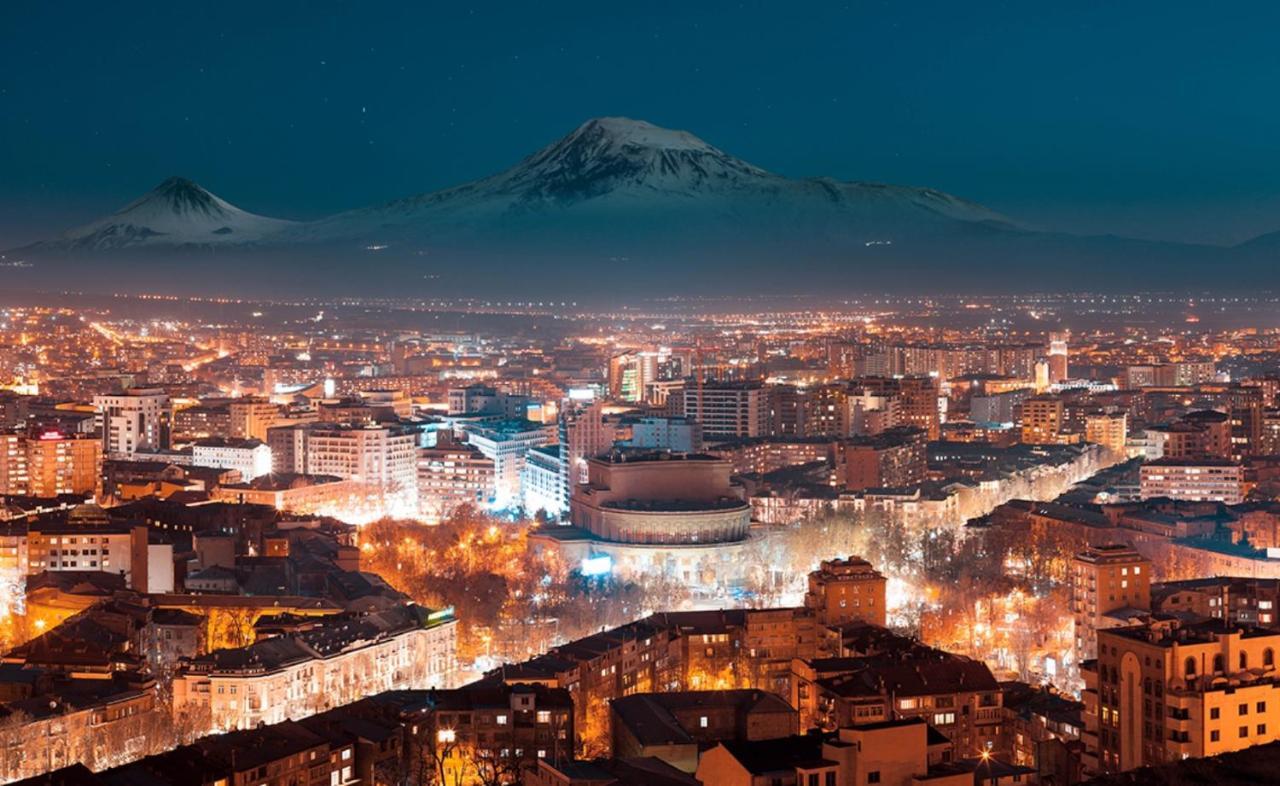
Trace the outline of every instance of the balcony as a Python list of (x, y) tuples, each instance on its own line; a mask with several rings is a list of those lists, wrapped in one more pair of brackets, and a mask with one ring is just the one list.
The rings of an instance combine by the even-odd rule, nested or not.
[(1170, 717), (1165, 719), (1165, 728), (1172, 734), (1188, 734), (1195, 728), (1194, 723), (1190, 718), (1174, 717)]

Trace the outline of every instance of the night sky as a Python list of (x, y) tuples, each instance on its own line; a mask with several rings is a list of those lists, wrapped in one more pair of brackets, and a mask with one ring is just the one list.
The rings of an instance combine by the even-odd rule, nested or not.
[(119, 207), (173, 173), (186, 175), (242, 207), (268, 215), (308, 218), (455, 184), (500, 170), (594, 116), (623, 115), (685, 129), (755, 164), (791, 176), (819, 175), (937, 187), (1045, 228), (1227, 243), (1280, 227), (1280, 4), (1180, 2), (980, 3), (940, 2), (834, 3), (425, 3), (251, 2), (117, 4), (71, 1), (4, 3), (0, 15), (0, 248), (27, 242)]

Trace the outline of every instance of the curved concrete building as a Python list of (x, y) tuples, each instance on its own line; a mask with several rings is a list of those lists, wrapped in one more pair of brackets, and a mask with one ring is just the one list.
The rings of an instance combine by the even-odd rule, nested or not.
[(730, 483), (731, 461), (703, 454), (615, 451), (588, 461), (588, 482), (575, 488), (570, 505), (570, 522), (602, 540), (617, 543), (641, 545), (698, 545), (741, 542), (749, 537), (751, 507), (742, 497), (740, 488)]

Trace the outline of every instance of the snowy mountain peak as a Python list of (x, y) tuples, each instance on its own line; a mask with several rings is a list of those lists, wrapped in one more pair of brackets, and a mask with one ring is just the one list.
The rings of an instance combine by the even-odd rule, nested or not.
[(490, 180), (486, 185), (510, 192), (519, 192), (525, 200), (564, 202), (591, 198), (620, 189), (651, 192), (691, 194), (711, 188), (731, 187), (741, 181), (772, 177), (768, 172), (727, 154), (687, 132), (665, 129), (643, 121), (614, 117), (591, 119), (566, 136), (537, 152), (513, 168)]
[(565, 139), (589, 140), (593, 142), (604, 142), (608, 145), (619, 147), (627, 146), (657, 148), (671, 150), (698, 150), (706, 152), (719, 152), (715, 148), (689, 132), (662, 128), (645, 121), (621, 117), (604, 117), (587, 120)]
[(71, 250), (106, 250), (140, 246), (167, 245), (213, 246), (256, 242), (292, 225), (292, 222), (264, 217), (247, 212), (221, 199), (191, 180), (180, 177), (169, 177), (143, 196), (111, 215), (68, 231), (55, 240), (38, 245), (45, 248)]
[(197, 212), (207, 214), (225, 214), (225, 208), (230, 206), (223, 202), (193, 181), (186, 178), (174, 176), (163, 181), (134, 205), (157, 199), (164, 203), (176, 213)]

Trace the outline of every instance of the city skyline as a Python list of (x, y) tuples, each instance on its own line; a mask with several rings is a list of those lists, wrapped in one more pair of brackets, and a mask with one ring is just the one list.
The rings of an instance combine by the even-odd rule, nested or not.
[(324, 0), (120, 7), (70, 0), (0, 13), (0, 785), (39, 786), (1123, 786), (1148, 783), (1241, 786), (1280, 782), (1280, 164), (1274, 91), (1280, 6), (1249, 3), (1220, 10), (1185, 0), (1044, 7), (1005, 0), (817, 3), (358, 3)]

